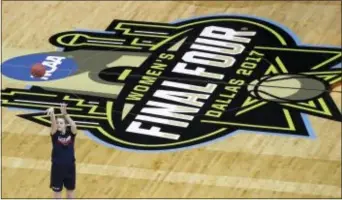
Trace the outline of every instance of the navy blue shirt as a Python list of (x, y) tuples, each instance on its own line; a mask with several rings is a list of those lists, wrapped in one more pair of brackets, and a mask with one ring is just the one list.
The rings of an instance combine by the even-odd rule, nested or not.
[(55, 134), (51, 135), (52, 143), (52, 162), (58, 164), (73, 164), (75, 161), (74, 145), (75, 139), (75, 135), (71, 132), (70, 128), (67, 128), (65, 134), (62, 134), (62, 132), (58, 131)]

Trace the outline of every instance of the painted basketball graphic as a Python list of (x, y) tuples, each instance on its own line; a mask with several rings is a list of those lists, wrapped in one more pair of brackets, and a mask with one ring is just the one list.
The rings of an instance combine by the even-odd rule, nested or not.
[(267, 76), (263, 77), (259, 80), (254, 80), (248, 85), (247, 90), (255, 97), (268, 101), (283, 103), (283, 102), (304, 101), (314, 98), (323, 94), (327, 89), (325, 85), (322, 81), (307, 76), (295, 74), (285, 74), (283, 75)]
[(43, 77), (46, 72), (46, 68), (44, 67), (45, 66), (39, 63), (36, 64), (34, 64), (31, 69), (31, 75), (36, 78), (38, 78)]

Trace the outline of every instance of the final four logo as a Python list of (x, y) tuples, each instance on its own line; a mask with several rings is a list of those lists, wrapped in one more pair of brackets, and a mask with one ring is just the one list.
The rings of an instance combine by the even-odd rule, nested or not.
[[(305, 115), (312, 115), (341, 122), (341, 114), (330, 95), (333, 87), (341, 81), (341, 48), (302, 46), (292, 34), (278, 25), (258, 18), (236, 16), (218, 16), (195, 19), (169, 24), (126, 21), (113, 21), (105, 31), (90, 31), (80, 30), (58, 33), (50, 38), (50, 43), (60, 48), (62, 51), (27, 55), (12, 58), (2, 63), (3, 81), (30, 84), (30, 89), (5, 88), (2, 92), (2, 106), (43, 110), (52, 105), (57, 107), (59, 102), (63, 101), (69, 104), (69, 112), (78, 124), (79, 128), (85, 130), (94, 138), (108, 145), (135, 150), (166, 150), (182, 148), (200, 144), (230, 135), (239, 130), (308, 137), (313, 136)], [(29, 80), (27, 70), (36, 62), (44, 62), (51, 67), (45, 79)], [(50, 122), (43, 112), (21, 114), (20, 117), (48, 126)], [(50, 57), (50, 64), (45, 60)]]

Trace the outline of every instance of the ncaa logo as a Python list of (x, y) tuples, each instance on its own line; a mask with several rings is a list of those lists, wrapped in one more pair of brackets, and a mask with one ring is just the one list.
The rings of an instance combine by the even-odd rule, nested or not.
[[(2, 64), (2, 74), (10, 78), (26, 81), (47, 81), (61, 79), (71, 75), (77, 71), (77, 65), (75, 61), (71, 58), (60, 56), (52, 56), (48, 54), (43, 54), (35, 54), (18, 57), (10, 59)], [(38, 78), (31, 76), (31, 67), (37, 63), (41, 63), (46, 69), (45, 76)]]

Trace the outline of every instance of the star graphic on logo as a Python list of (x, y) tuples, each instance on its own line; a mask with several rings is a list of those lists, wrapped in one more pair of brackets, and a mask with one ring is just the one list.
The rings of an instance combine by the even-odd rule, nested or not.
[[(244, 88), (246, 94), (249, 88), (254, 88), (249, 91), (239, 109), (233, 112), (227, 111), (220, 118), (220, 120), (202, 119), (201, 123), (214, 124), (221, 127), (227, 127), (226, 131), (232, 132), (236, 130), (244, 130), (288, 134), (302, 136), (312, 136), (311, 130), (307, 126), (306, 114), (337, 121), (341, 121), (341, 114), (330, 95), (334, 86), (341, 81), (341, 69), (338, 65), (341, 61), (341, 53), (338, 48), (336, 50), (317, 47), (297, 47), (293, 48), (257, 46), (254, 49), (265, 54), (266, 63), (263, 71), (259, 68), (260, 75), (266, 79), (272, 79), (272, 77), (279, 77), (279, 84), (288, 83), (291, 85), (274, 85), (276, 81), (271, 84), (260, 87), (266, 93), (262, 95), (257, 95), (253, 90), (258, 85), (257, 81), (252, 82)], [(286, 96), (284, 93), (291, 93), (286, 99), (281, 99), (276, 96), (267, 95), (267, 91), (275, 91)], [(321, 82), (319, 89), (314, 86), (297, 80), (301, 78), (307, 78), (310, 83), (314, 83)], [(293, 99), (289, 97), (303, 98), (303, 100)], [(291, 83), (298, 83), (293, 85)]]

